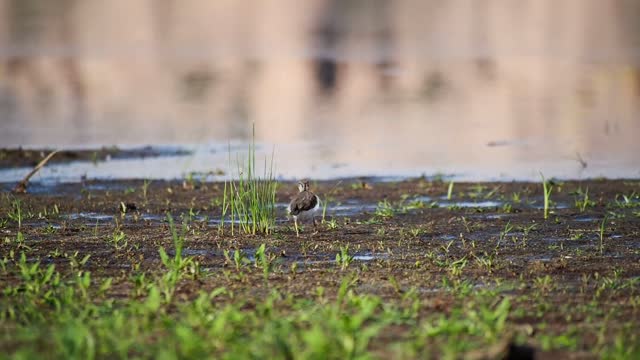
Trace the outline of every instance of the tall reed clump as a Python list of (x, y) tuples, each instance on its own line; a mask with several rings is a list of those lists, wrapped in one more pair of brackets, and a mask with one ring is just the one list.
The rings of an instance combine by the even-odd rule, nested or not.
[[(264, 171), (261, 177), (256, 172), (255, 141), (255, 126), (254, 124), (251, 144), (249, 143), (247, 161), (241, 160), (239, 156), (236, 157), (235, 166), (237, 170), (237, 176), (232, 176), (231, 180), (225, 181), (221, 221), (219, 227), (219, 232), (223, 233), (226, 221), (230, 223), (232, 236), (237, 225), (239, 230), (247, 234), (270, 234), (275, 225), (276, 194), (277, 184), (274, 174), (273, 153), (268, 163), (266, 156), (264, 162)], [(231, 151), (229, 148), (229, 167), (233, 168), (231, 157)]]

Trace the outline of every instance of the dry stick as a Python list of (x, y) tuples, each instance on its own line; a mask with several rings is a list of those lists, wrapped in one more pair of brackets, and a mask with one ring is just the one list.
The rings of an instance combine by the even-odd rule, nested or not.
[(28, 174), (18, 183), (14, 189), (14, 193), (26, 193), (28, 183), (30, 178), (38, 172), (55, 154), (59, 152), (59, 150), (55, 150), (50, 153), (34, 167), (34, 169)]

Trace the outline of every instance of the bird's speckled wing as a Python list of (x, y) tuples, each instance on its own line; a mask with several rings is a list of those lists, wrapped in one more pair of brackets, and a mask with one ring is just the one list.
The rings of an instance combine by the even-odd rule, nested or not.
[(300, 214), (301, 212), (308, 211), (315, 208), (318, 204), (318, 199), (312, 192), (305, 191), (298, 194), (291, 202), (289, 206), (289, 211), (293, 216)]

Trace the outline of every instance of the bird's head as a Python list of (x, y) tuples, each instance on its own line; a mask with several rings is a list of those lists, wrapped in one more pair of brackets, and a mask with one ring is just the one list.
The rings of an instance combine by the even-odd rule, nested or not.
[(309, 183), (307, 180), (303, 180), (298, 182), (298, 186), (299, 192), (303, 192), (304, 191), (309, 190)]

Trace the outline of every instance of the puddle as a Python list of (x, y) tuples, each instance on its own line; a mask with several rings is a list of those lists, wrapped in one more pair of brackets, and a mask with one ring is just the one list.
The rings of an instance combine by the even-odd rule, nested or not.
[(182, 251), (182, 255), (187, 256), (216, 256), (216, 254), (213, 250), (209, 249), (183, 249)]
[(472, 217), (474, 218), (479, 218), (492, 220), (496, 219), (500, 219), (512, 216), (511, 214), (489, 214), (485, 215), (480, 215)]
[[(116, 216), (120, 217), (120, 215), (111, 215), (102, 213), (90, 212), (82, 212), (80, 213), (67, 214), (59, 215), (63, 218), (71, 220), (89, 220), (88, 225), (94, 225), (98, 221), (100, 226), (104, 222), (111, 222)], [(137, 217), (138, 220), (142, 221), (162, 223), (167, 219), (165, 214), (137, 213), (135, 214), (129, 213), (125, 215), (124, 220), (131, 220)], [(191, 217), (191, 221), (195, 223), (206, 221), (210, 227), (216, 227), (222, 223), (221, 218), (210, 218), (205, 215), (195, 215)], [(182, 221), (182, 215), (186, 216), (186, 212), (182, 214), (172, 214), (175, 223), (179, 225)], [(279, 224), (290, 222), (291, 220), (285, 217), (278, 217), (275, 222)], [(230, 219), (225, 219), (223, 224), (240, 224), (240, 220), (231, 221)], [(319, 220), (319, 215), (315, 217)]]
[(465, 201), (441, 201), (436, 203), (440, 207), (447, 208), (451, 207), (468, 208), (494, 208), (501, 207), (503, 203), (495, 201), (481, 201), (477, 202)]
[(366, 253), (362, 254), (354, 255), (353, 258), (354, 260), (363, 261), (369, 261), (381, 259), (386, 259), (388, 258), (388, 254), (379, 254), (369, 253)]
[(490, 208), (503, 206), (501, 202), (486, 200), (488, 201), (472, 202), (467, 201), (453, 202), (444, 202), (440, 203), (441, 206), (446, 207), (455, 206), (453, 207), (470, 208)]
[(115, 182), (111, 182), (107, 183), (103, 182), (91, 182), (86, 184), (85, 184), (83, 188), (88, 191), (110, 191), (114, 192), (121, 191), (125, 191), (126, 189), (131, 187), (126, 184)]
[(600, 219), (590, 216), (577, 216), (572, 219), (572, 220), (578, 222), (595, 222), (602, 221), (602, 219)]
[[(422, 164), (423, 159), (414, 157), (411, 161), (396, 162), (398, 155), (394, 152), (384, 153), (383, 159), (376, 157), (368, 158), (364, 161), (358, 157), (346, 158), (343, 166), (338, 168), (331, 166), (332, 161), (326, 157), (340, 156), (333, 143), (313, 143), (309, 144), (264, 143), (257, 147), (256, 159), (270, 158), (275, 144), (274, 159), (279, 160), (286, 155), (287, 161), (279, 161), (276, 171), (276, 180), (292, 180), (305, 177), (321, 180), (366, 177), (368, 182), (380, 182), (396, 181), (412, 177), (436, 178), (435, 173), (447, 172), (457, 181), (474, 181), (537, 180), (537, 175), (530, 174), (529, 168), (525, 169), (520, 165), (511, 167), (511, 172), (500, 172), (505, 168), (496, 168), (495, 164), (477, 168), (481, 165), (466, 163), (466, 159), (457, 159), (458, 166), (454, 167), (454, 160), (444, 167)], [(30, 191), (34, 193), (46, 191), (46, 187), (56, 184), (98, 180), (144, 179), (157, 180), (171, 180), (182, 179), (194, 173), (201, 174), (204, 181), (217, 181), (228, 180), (232, 175), (228, 165), (228, 154), (225, 146), (218, 144), (201, 144), (197, 145), (186, 145), (171, 153), (159, 151), (157, 156), (137, 158), (123, 157), (115, 157), (96, 163), (81, 161), (66, 163), (50, 163), (32, 178)], [(604, 170), (612, 177), (637, 177), (639, 173), (629, 170), (637, 167), (634, 159), (626, 159), (632, 163), (627, 166), (606, 163), (606, 168), (590, 164), (589, 168), (580, 174), (580, 178), (600, 176)], [(0, 169), (0, 180), (3, 189), (9, 190), (30, 171), (31, 167), (9, 167)], [(443, 206), (456, 205), (462, 207), (490, 207), (495, 205), (484, 202), (473, 203), (463, 202), (444, 202)], [(562, 170), (544, 172), (559, 179), (575, 176), (573, 172), (566, 173)], [(394, 156), (388, 160), (398, 164), (394, 166), (386, 167), (385, 156)], [(105, 185), (89, 185), (88, 189), (103, 190)], [(262, 162), (258, 160), (257, 171), (262, 172)], [(568, 163), (556, 169), (571, 168)], [(555, 208), (565, 208), (567, 205), (559, 205)], [(309, 164), (308, 158), (314, 158), (313, 162)], [(221, 147), (226, 150), (213, 150)]]
[(367, 204), (355, 202), (347, 202), (340, 204), (336, 205), (332, 205), (331, 202), (327, 207), (327, 215), (334, 216), (349, 216), (358, 215), (362, 214), (366, 212), (371, 213), (376, 211), (377, 205), (375, 204)]
[[(49, 164), (33, 180), (75, 182), (85, 175), (90, 179), (176, 179), (192, 172), (206, 174), (228, 163), (227, 151), (244, 151), (252, 137), (251, 124), (255, 124), (258, 163), (275, 152), (277, 177), (327, 179), (380, 175), (390, 179), (454, 173), (456, 181), (539, 180), (540, 170), (549, 178), (636, 178), (640, 173), (637, 136), (640, 132), (638, 97), (632, 79), (636, 76), (638, 38), (635, 17), (618, 15), (636, 11), (633, 2), (572, 3), (558, 13), (553, 2), (545, 2), (536, 13), (514, 7), (506, 18), (518, 18), (530, 47), (505, 35), (513, 25), (502, 16), (482, 16), (496, 7), (499, 1), (483, 2), (476, 11), (466, 11), (469, 0), (449, 0), (450, 7), (434, 0), (389, 2), (382, 17), (374, 1), (354, 7), (347, 2), (298, 2), (296, 7), (266, 3), (260, 17), (246, 16), (244, 6), (220, 6), (216, 15), (227, 20), (214, 29), (184, 22), (183, 26), (163, 26), (202, 16), (209, 8), (201, 2), (181, 6), (177, 15), (171, 1), (143, 8), (104, 1), (82, 7), (71, 1), (52, 6), (47, 1), (4, 1), (0, 17), (5, 24), (21, 24), (4, 31), (0, 40), (0, 61), (17, 64), (14, 71), (4, 71), (0, 101), (4, 117), (0, 125), (0, 145), (17, 146), (103, 149), (101, 145), (129, 144), (128, 151), (100, 163)], [(547, 20), (551, 29), (584, 22), (584, 14), (597, 13), (606, 32), (592, 39), (596, 46), (561, 46), (562, 52), (552, 50), (559, 44), (583, 44), (583, 31), (568, 32), (558, 44), (537, 28), (537, 14), (559, 13)], [(122, 12), (128, 11), (148, 20), (163, 14), (165, 20), (138, 22), (122, 29), (95, 29), (97, 16), (106, 23), (117, 23)], [(64, 36), (47, 36), (60, 13), (73, 13)], [(405, 26), (420, 23), (424, 11), (444, 20), (429, 28), (429, 37), (424, 39), (424, 26)], [(277, 31), (280, 46), (273, 47), (273, 35), (241, 29), (270, 28), (273, 23), (293, 31)], [(0, 182), (18, 181), (28, 169), (0, 169)], [(159, 28), (169, 38), (187, 41), (158, 41), (154, 34)], [(514, 91), (513, 74), (524, 74)], [(477, 33), (490, 28), (478, 46)], [(444, 45), (441, 40), (453, 36), (458, 40)], [(237, 45), (236, 36), (252, 46)], [(580, 114), (580, 122), (572, 121), (572, 114)], [(286, 73), (288, 87), (282, 81), (281, 73)], [(131, 40), (129, 33), (142, 34)]]
[[(567, 209), (570, 207), (566, 204), (564, 203), (556, 203), (548, 208), (552, 210), (555, 209), (561, 210), (559, 209)], [(534, 209), (542, 210), (544, 209), (544, 205), (545, 204), (536, 202), (535, 204), (530, 205), (530, 207)]]
[(507, 256), (505, 259), (512, 262), (515, 261), (523, 261), (527, 263), (531, 261), (548, 262), (552, 261), (554, 259), (550, 256), (546, 255), (531, 255), (529, 256)]
[[(146, 221), (150, 221), (161, 222), (165, 220), (166, 220), (166, 215), (160, 215), (145, 213), (139, 215), (139, 218)], [(174, 217), (174, 221), (176, 218), (177, 217)]]
[[(501, 202), (489, 200), (477, 201), (466, 201), (444, 200), (440, 200), (435, 202), (439, 207), (443, 207), (445, 208), (449, 207), (472, 208), (487, 208), (500, 207), (504, 204)], [(427, 206), (435, 201), (432, 198), (428, 196), (419, 196), (414, 199), (425, 203)], [(446, 197), (441, 197), (441, 199), (446, 199)]]
[(50, 228), (58, 230), (62, 228), (62, 226), (61, 225), (50, 222), (44, 221), (39, 221), (35, 222), (23, 222), (22, 226), (27, 226), (36, 228)]
[(90, 212), (82, 212), (80, 213), (67, 214), (61, 215), (61, 216), (70, 220), (74, 220), (83, 219), (97, 221), (110, 221), (114, 219), (114, 216), (105, 214)]

